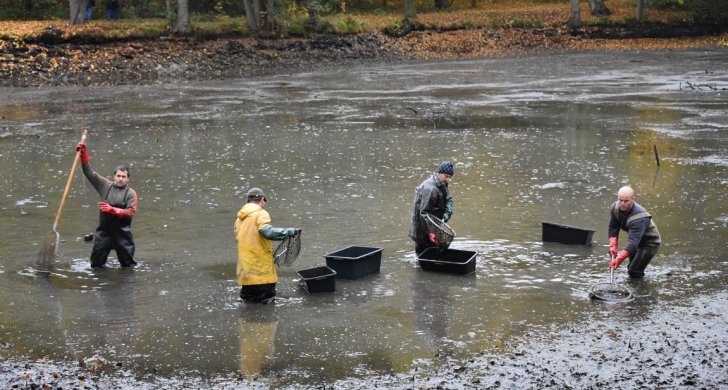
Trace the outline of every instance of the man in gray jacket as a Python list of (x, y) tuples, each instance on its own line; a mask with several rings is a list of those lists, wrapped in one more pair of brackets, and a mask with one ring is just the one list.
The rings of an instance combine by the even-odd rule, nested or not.
[(77, 145), (84, 174), (100, 196), (102, 201), (98, 203), (99, 209), (99, 224), (94, 235), (94, 244), (91, 256), (91, 267), (98, 268), (105, 266), (109, 254), (112, 249), (116, 250), (117, 257), (122, 267), (131, 267), (137, 264), (134, 258), (135, 246), (131, 229), (132, 216), (137, 212), (137, 193), (128, 185), (129, 179), (129, 168), (124, 165), (118, 166), (114, 171), (113, 181), (97, 174), (89, 165), (90, 157), (84, 140)]
[(446, 222), (451, 218), (453, 211), (453, 201), (448, 189), (448, 185), (454, 175), (454, 169), (453, 164), (449, 161), (444, 161), (439, 165), (437, 170), (430, 177), (424, 181), (416, 188), (415, 193), (412, 215), (412, 219), (409, 230), (409, 236), (415, 243), (415, 253), (419, 254), (429, 247), (436, 247), (438, 243), (435, 233), (431, 231), (427, 223), (427, 214), (430, 214)]
[[(627, 185), (618, 190), (618, 200), (611, 205), (608, 231), (610, 246), (609, 253), (612, 259), (609, 264), (609, 268), (616, 269), (625, 260), (629, 258), (628, 273), (631, 278), (643, 278), (645, 269), (657, 252), (661, 243), (661, 238), (651, 215), (640, 205), (634, 201), (635, 197), (634, 190)], [(622, 251), (618, 251), (618, 237), (620, 229), (626, 231), (628, 235), (628, 242)]]

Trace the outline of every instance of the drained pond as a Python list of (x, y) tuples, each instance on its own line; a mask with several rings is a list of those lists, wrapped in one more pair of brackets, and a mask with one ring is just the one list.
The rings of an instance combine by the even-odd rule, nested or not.
[[(510, 354), (523, 334), (547, 344), (556, 329), (596, 323), (627, 328), (658, 312), (671, 322), (671, 307), (684, 307), (694, 299), (718, 299), (716, 309), (725, 312), (728, 260), (728, 50), (575, 54), (364, 67), (335, 72), (283, 75), (247, 80), (101, 88), (0, 89), (0, 165), (3, 193), (0, 204), (0, 359), (82, 364), (123, 377), (261, 378), (272, 386), (307, 385), (435, 368), (447, 361), (464, 361), (480, 354)], [(138, 267), (122, 270), (112, 251), (107, 268), (90, 269), (91, 244), (84, 239), (98, 224), (97, 196), (78, 168), (57, 229), (62, 240), (51, 274), (37, 273), (33, 266), (58, 209), (82, 127), (87, 129), (92, 168), (109, 176), (119, 163), (130, 163), (130, 184), (140, 195), (133, 226)], [(278, 298), (272, 306), (241, 303), (235, 278), (236, 257), (233, 224), (249, 187), (264, 188), (274, 226), (302, 228), (301, 254), (292, 267), (279, 269)], [(477, 252), (476, 271), (466, 276), (422, 271), (407, 233), (415, 187), (432, 173), (442, 159), (456, 164), (450, 188), (455, 204), (450, 226), (457, 232), (450, 248)], [(607, 212), (620, 186), (633, 185), (638, 203), (648, 208), (664, 240), (643, 281), (629, 281), (625, 264), (615, 272), (614, 281), (628, 287), (635, 298), (626, 303), (606, 304), (589, 300), (589, 287), (608, 278)], [(353, 245), (382, 248), (380, 272), (355, 280), (336, 279), (335, 293), (310, 294), (301, 288), (297, 271), (327, 264), (324, 255)], [(566, 245), (541, 241), (543, 221), (595, 230), (592, 245)]]

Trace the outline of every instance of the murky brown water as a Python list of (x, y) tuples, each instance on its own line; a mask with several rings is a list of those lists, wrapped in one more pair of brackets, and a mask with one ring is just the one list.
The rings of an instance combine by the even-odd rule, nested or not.
[[(653, 214), (665, 242), (642, 283), (631, 286), (636, 296), (624, 320), (642, 317), (656, 303), (725, 291), (728, 226), (728, 51), (581, 54), (354, 69), (338, 73), (293, 75), (215, 83), (106, 88), (0, 89), (0, 166), (2, 183), (0, 241), (0, 357), (77, 359), (99, 356), (138, 373), (195, 373), (205, 376), (244, 374), (306, 383), (385, 372), (400, 372), (439, 356), (466, 357), (482, 351), (499, 352), (521, 333), (604, 315), (604, 307), (588, 300), (589, 285), (607, 278), (606, 213), (619, 185), (633, 184), (640, 202)], [(92, 247), (81, 238), (97, 224), (96, 195), (79, 172), (58, 229), (64, 242), (53, 274), (39, 277), (31, 269), (58, 206), (82, 123), (88, 128), (92, 166), (108, 174), (120, 161), (132, 163), (131, 183), (141, 197), (134, 222), (139, 268), (120, 270), (113, 259), (109, 269), (92, 272), (86, 259)], [(238, 302), (232, 224), (245, 192), (251, 185), (266, 189), (274, 225), (303, 228), (303, 253), (293, 268), (280, 272), (279, 301), (273, 306), (247, 306)], [(476, 274), (465, 277), (422, 272), (406, 235), (413, 190), (445, 158), (457, 163), (452, 187), (456, 212), (451, 225), (459, 235), (452, 247), (479, 252)], [(323, 255), (351, 245), (384, 247), (381, 274), (356, 281), (337, 280), (336, 294), (309, 296), (298, 287), (296, 270), (324, 264)], [(597, 230), (593, 246), (542, 244), (540, 221), (551, 221)], [(657, 169), (652, 145), (659, 149), (661, 166)], [(686, 87), (686, 81), (719, 89)], [(624, 268), (615, 277), (624, 282)]]

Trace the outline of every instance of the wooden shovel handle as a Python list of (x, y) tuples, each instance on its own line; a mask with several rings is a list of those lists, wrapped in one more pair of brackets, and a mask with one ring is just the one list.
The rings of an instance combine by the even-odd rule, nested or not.
[[(73, 163), (66, 185), (53, 225), (52, 231), (56, 231), (56, 228), (60, 220), (63, 209), (73, 180), (80, 155), (80, 149), (76, 154)], [(87, 136), (87, 132), (84, 128), (80, 142), (84, 142)]]

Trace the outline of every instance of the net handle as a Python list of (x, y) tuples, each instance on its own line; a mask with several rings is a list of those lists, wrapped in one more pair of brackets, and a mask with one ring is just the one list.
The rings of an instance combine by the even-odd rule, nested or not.
[[(614, 269), (615, 268), (609, 267), (610, 271), (610, 283), (614, 284), (612, 283), (614, 283), (613, 279)], [(610, 255), (610, 259), (613, 260), (614, 260), (615, 256), (611, 254)]]

